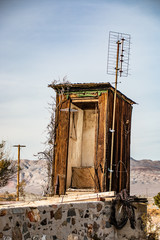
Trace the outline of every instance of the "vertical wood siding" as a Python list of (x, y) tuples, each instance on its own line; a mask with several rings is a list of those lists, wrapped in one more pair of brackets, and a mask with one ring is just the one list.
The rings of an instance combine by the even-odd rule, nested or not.
[[(114, 145), (113, 162), (113, 171), (114, 171), (112, 175), (112, 190), (118, 192), (125, 188), (129, 191), (130, 189), (130, 144), (131, 124), (131, 120), (132, 106), (128, 103), (118, 96), (117, 95), (116, 104), (116, 108), (115, 129)], [(109, 90), (109, 106), (108, 110), (109, 120), (109, 125), (107, 129), (108, 133), (107, 161), (107, 165), (110, 169), (110, 159), (111, 139), (111, 135), (108, 128), (111, 128), (112, 128), (113, 103), (113, 92)], [(106, 191), (110, 190), (109, 189), (109, 171), (107, 171), (106, 186)]]
[(66, 172), (67, 166), (68, 148), (69, 130), (70, 112), (68, 111), (61, 111), (61, 109), (69, 109), (70, 107), (70, 100), (68, 100), (64, 99), (61, 103), (61, 100), (59, 96), (59, 104), (57, 112), (56, 120), (57, 120), (56, 132), (55, 147), (55, 151), (54, 170), (54, 187), (55, 185), (55, 188), (58, 183), (58, 188), (59, 194), (65, 194), (66, 186)]
[(100, 191), (104, 191), (105, 189), (104, 190), (106, 179), (104, 174), (105, 170), (106, 154), (106, 140), (107, 136), (106, 131), (107, 110), (108, 92), (106, 93), (104, 93), (99, 96), (98, 103), (98, 129), (96, 139), (96, 151), (97, 151), (95, 155), (95, 187), (97, 192)]

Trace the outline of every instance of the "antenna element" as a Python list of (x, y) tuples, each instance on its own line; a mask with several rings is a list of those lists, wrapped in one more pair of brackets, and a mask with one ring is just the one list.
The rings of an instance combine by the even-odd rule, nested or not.
[[(116, 74), (116, 70), (117, 48), (117, 44), (119, 41), (120, 49), (119, 54), (118, 59), (119, 57), (118, 64), (118, 68), (119, 76), (126, 77), (128, 76), (129, 61), (130, 49), (130, 40), (131, 38), (129, 34), (120, 33), (111, 31), (109, 33), (108, 53), (107, 69), (107, 73), (111, 75), (115, 75)], [(123, 69), (122, 67), (123, 64)]]

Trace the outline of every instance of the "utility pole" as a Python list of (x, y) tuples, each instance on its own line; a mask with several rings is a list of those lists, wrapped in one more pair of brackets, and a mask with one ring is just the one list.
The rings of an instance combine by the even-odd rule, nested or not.
[(21, 144), (17, 145), (13, 145), (13, 147), (17, 147), (18, 149), (18, 157), (17, 172), (17, 196), (16, 201), (19, 201), (19, 187), (20, 173), (20, 151), (21, 147), (27, 147), (24, 145), (19, 145)]

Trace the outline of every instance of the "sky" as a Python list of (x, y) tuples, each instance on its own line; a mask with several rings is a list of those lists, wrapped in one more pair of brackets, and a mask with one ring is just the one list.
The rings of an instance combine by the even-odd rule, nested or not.
[(129, 73), (128, 77), (119, 79), (118, 90), (139, 104), (133, 105), (132, 120), (131, 147), (131, 156), (137, 160), (144, 159), (160, 160), (160, 103), (159, 99), (160, 87), (159, 73), (160, 63), (160, 33), (159, 29), (160, 23), (160, 0), (111, 0), (8, 0), (0, 0), (0, 96), (0, 140), (6, 140), (8, 148), (13, 158), (17, 159), (17, 149), (12, 147), (15, 144), (23, 144), (27, 146), (21, 150), (21, 158), (30, 159), (36, 159), (35, 154), (44, 150), (46, 138), (46, 128), (50, 118), (50, 113), (48, 109), (48, 104), (52, 101), (51, 96), (55, 95), (53, 89), (47, 87), (54, 80), (62, 79), (65, 75), (71, 83), (94, 82), (115, 82), (115, 77), (107, 74), (107, 62), (109, 31), (121, 32), (131, 35), (131, 43)]

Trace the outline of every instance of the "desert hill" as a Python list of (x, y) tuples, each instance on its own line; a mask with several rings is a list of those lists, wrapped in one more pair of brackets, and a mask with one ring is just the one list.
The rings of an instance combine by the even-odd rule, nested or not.
[[(47, 177), (47, 165), (45, 160), (28, 160), (24, 159), (20, 161), (20, 169), (21, 167), (20, 176), (20, 181), (22, 181), (24, 179), (26, 183), (25, 191), (31, 193), (42, 195), (43, 191), (46, 187), (48, 178)], [(0, 189), (0, 192), (6, 192), (4, 191), (12, 192), (16, 192), (17, 177), (15, 176), (12, 181), (8, 182), (10, 183), (5, 187)]]
[(131, 193), (132, 194), (144, 196), (155, 196), (159, 191), (160, 193), (160, 161), (154, 161), (146, 159), (140, 160), (136, 160), (132, 158), (131, 159), (131, 175), (130, 179)]
[[(131, 192), (132, 195), (151, 196), (155, 196), (159, 191), (160, 193), (160, 161), (154, 161), (146, 159), (140, 160), (136, 160), (132, 158), (131, 159), (131, 176), (130, 180)], [(34, 161), (30, 160), (21, 160), (21, 164), (20, 165), (22, 170), (21, 171), (21, 180), (25, 179), (26, 183), (25, 191), (31, 193), (42, 195), (43, 192), (47, 185), (48, 178), (47, 177), (47, 165), (45, 160), (38, 160)], [(0, 189), (0, 192), (6, 192), (4, 191), (12, 192), (16, 192), (16, 175), (13, 180), (5, 187)]]
[(141, 168), (144, 169), (149, 170), (149, 169), (154, 171), (155, 170), (159, 170), (160, 172), (160, 161), (154, 161), (147, 159), (140, 160), (136, 160), (132, 158), (131, 159), (131, 169), (138, 169), (136, 168), (141, 169)]

